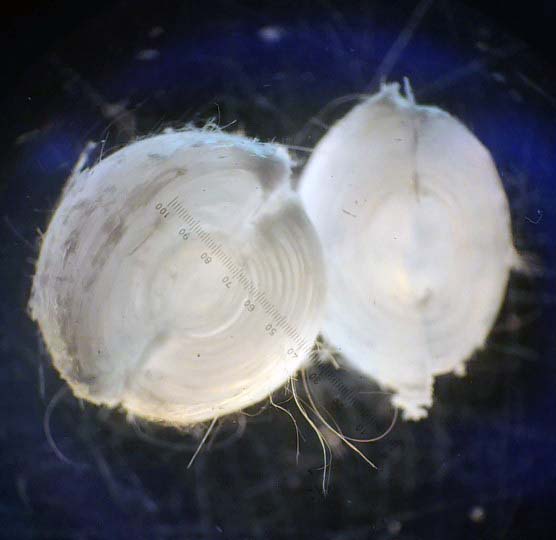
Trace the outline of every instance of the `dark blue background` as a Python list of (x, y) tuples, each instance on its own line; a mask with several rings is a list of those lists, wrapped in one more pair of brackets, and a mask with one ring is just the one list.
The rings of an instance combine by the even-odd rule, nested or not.
[[(355, 3), (312, 6), (283, 3), (265, 11), (251, 3), (163, 4), (117, 2), (73, 23), (46, 49), (8, 81), (1, 107), (0, 292), (0, 537), (49, 539), (184, 538), (272, 538), (440, 540), (475, 539), (553, 539), (556, 535), (556, 341), (555, 337), (556, 199), (556, 78), (554, 68), (525, 45), (497, 28), (495, 21), (448, 0), (435, 2)], [(486, 348), (471, 361), (467, 378), (441, 377), (436, 383), (437, 401), (427, 421), (398, 424), (387, 438), (363, 449), (379, 468), (374, 472), (350, 451), (335, 454), (327, 497), (320, 492), (322, 458), (316, 438), (300, 420), (303, 440), (299, 465), (295, 463), (295, 433), (289, 417), (272, 408), (254, 407), (253, 417), (238, 416), (224, 421), (190, 470), (185, 469), (203, 429), (188, 435), (151, 426), (129, 424), (122, 414), (77, 403), (59, 380), (25, 311), (38, 245), (37, 227), (44, 231), (65, 179), (88, 140), (105, 141), (106, 152), (136, 137), (193, 121), (199, 126), (210, 118), (255, 137), (311, 148), (329, 123), (343, 114), (355, 101), (324, 107), (338, 97), (376, 91), (381, 74), (394, 81), (409, 76), (418, 101), (439, 105), (462, 119), (492, 151), (509, 194), (518, 249), (532, 256), (542, 270), (535, 277), (513, 276), (504, 310)], [(341, 406), (346, 393), (324, 379), (314, 393), (335, 411), (346, 432), (378, 433), (388, 424), (389, 405), (379, 397), (360, 398), (356, 406)], [(366, 385), (357, 377), (341, 371), (343, 388), (359, 390)], [(60, 453), (59, 457), (44, 433), (45, 414)], [(482, 520), (469, 517), (479, 507), (484, 513)], [(302, 164), (307, 154), (300, 150), (296, 155)]]

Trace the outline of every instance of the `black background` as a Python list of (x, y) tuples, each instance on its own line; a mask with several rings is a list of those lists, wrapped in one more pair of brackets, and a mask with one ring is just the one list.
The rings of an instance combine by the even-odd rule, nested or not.
[[(6, 79), (3, 83), (9, 85), (13, 78), (17, 79), (28, 64), (37, 61), (40, 56), (64, 38), (72, 28), (114, 6), (115, 2), (104, 0), (93, 2), (76, 2), (67, 0), (49, 1), (22, 0), (18, 2), (7, 2), (0, 21), (4, 54), (3, 67)], [(556, 29), (556, 3), (549, 0), (532, 0), (525, 2), (517, 2), (497, 0), (466, 0), (463, 4), (470, 6), (530, 45), (551, 62), (556, 59), (556, 47), (553, 40)], [(244, 8), (265, 11), (271, 16), (289, 10), (303, 10), (308, 12), (326, 9), (332, 4), (327, 2), (287, 1), (261, 2), (255, 1), (185, 2), (181, 4), (193, 6), (192, 10), (216, 19), (236, 16)], [(153, 8), (154, 2), (138, 4), (132, 0), (116, 3), (131, 13), (139, 7), (147, 6), (146, 11)], [(340, 3), (343, 8), (359, 3), (347, 0)], [(164, 6), (157, 5), (155, 9), (164, 11)], [(126, 29), (121, 27), (121, 32), (125, 34)]]

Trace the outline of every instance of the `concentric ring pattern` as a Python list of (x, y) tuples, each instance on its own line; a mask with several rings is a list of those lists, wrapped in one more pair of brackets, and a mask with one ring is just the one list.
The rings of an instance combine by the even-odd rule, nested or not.
[(167, 133), (137, 141), (107, 157), (91, 168), (75, 172), (68, 182), (42, 243), (30, 303), (31, 316), (37, 320), (56, 367), (77, 395), (95, 403), (122, 407), (132, 414), (160, 422), (182, 425), (218, 417), (258, 402), (287, 381), (307, 357), (319, 329), (325, 286), (320, 243), (290, 184), (290, 162), (286, 151), (274, 145), (262, 144), (243, 137), (202, 130)]

